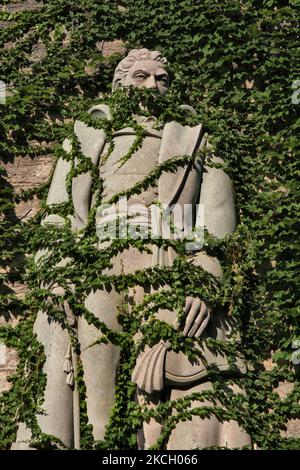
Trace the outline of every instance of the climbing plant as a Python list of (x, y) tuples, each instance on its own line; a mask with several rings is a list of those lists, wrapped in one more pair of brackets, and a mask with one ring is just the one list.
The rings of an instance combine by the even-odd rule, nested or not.
[[(103, 0), (44, 0), (37, 9), (15, 11), (10, 0), (2, 0), (0, 14), (0, 40), (2, 55), (0, 78), (9, 92), (0, 109), (1, 160), (0, 179), (1, 314), (4, 320), (11, 314), (17, 318), (17, 324), (1, 322), (0, 339), (5, 345), (16, 349), (20, 360), (15, 374), (10, 378), (11, 388), (1, 396), (0, 448), (9, 449), (16, 436), (18, 422), (24, 422), (31, 429), (33, 443), (41, 449), (61, 447), (59, 440), (40, 431), (36, 416), (42, 407), (46, 380), (43, 370), (44, 352), (32, 328), (38, 311), (42, 310), (68, 330), (73, 346), (79, 353), (75, 330), (59, 306), (66, 299), (77, 316), (82, 316), (99, 329), (99, 341), (109, 341), (119, 346), (121, 351), (117, 374), (116, 400), (103, 442), (94, 441), (86, 410), (84, 375), (79, 357), (76, 379), (81, 403), (81, 448), (137, 448), (136, 434), (143, 421), (153, 418), (163, 424), (163, 432), (154, 447), (163, 449), (177, 421), (191, 419), (194, 414), (204, 418), (212, 413), (221, 419), (236, 419), (252, 437), (254, 444), (263, 449), (295, 449), (300, 447), (300, 437), (288, 437), (283, 433), (289, 420), (299, 417), (300, 388), (295, 365), (298, 361), (293, 348), (299, 338), (299, 186), (299, 101), (296, 86), (299, 79), (299, 0), (245, 0), (238, 1), (152, 0), (107, 1)], [(72, 200), (55, 208), (45, 205), (51, 178), (43, 185), (18, 193), (9, 185), (4, 164), (29, 155), (33, 159), (53, 154), (53, 168), (58, 157), (70, 161), (72, 169), (67, 184), (70, 194), (72, 177), (88, 170), (92, 173), (92, 188), (101, 203), (102, 183), (97, 170), (82, 154), (73, 128), (75, 119), (79, 119), (96, 128), (104, 128), (110, 141), (113, 131), (134, 125), (137, 135), (134, 146), (124, 159), (129, 159), (144, 138), (142, 128), (132, 121), (132, 113), (139, 110), (140, 91), (118, 91), (111, 97), (111, 82), (116, 65), (131, 48), (159, 49), (168, 59), (171, 82), (170, 92), (159, 104), (159, 116), (162, 122), (174, 119), (189, 124), (202, 123), (210, 136), (213, 151), (222, 158), (235, 187), (238, 227), (231, 236), (219, 241), (206, 234), (203, 250), (221, 260), (224, 278), (219, 284), (207, 273), (190, 263), (183, 242), (153, 240), (157, 244), (172, 244), (179, 254), (172, 268), (152, 267), (131, 275), (110, 276), (103, 274), (113, 256), (130, 246), (146, 249), (141, 240), (127, 239), (114, 241), (108, 250), (96, 250), (95, 209), (90, 211), (88, 224), (79, 240), (71, 230), (70, 219), (74, 211)], [(134, 401), (135, 387), (130, 378), (138, 350), (133, 338), (141, 330), (148, 345), (153, 345), (161, 338), (170, 341), (172, 349), (194, 355), (193, 341), (154, 318), (159, 306), (180, 311), (186, 295), (197, 295), (207, 300), (213, 307), (230, 313), (241, 324), (241, 343), (223, 344), (212, 340), (210, 346), (234, 354), (237, 348), (246, 358), (250, 367), (245, 377), (226, 379), (245, 388), (245, 395), (237, 395), (224, 386), (224, 379), (216, 370), (211, 370), (212, 390), (163, 403), (152, 411)], [(110, 286), (125, 294), (134, 285), (148, 285), (171, 286), (171, 293), (166, 297), (163, 291), (145, 297), (144, 302), (128, 311), (125, 303), (118, 316), (123, 332), (113, 332), (84, 306), (84, 299), (90, 291)], [(41, 209), (37, 215), (26, 221), (17, 219), (14, 212), (16, 204), (39, 197)], [(175, 171), (178, 164), (171, 159), (130, 190), (127, 195), (143, 190), (152, 184), (163, 171)], [(87, 109), (100, 102), (110, 104), (112, 120), (91, 119)], [(123, 39), (126, 51), (107, 57), (102, 46), (116, 39)], [(64, 227), (40, 225), (44, 216), (54, 212), (65, 218)], [(217, 397), (222, 406), (191, 408), (191, 401)], [(15, 296), (13, 284), (27, 283), (28, 289), (24, 299)], [(197, 114), (188, 117), (179, 111), (181, 103), (192, 105)], [(283, 399), (275, 389), (284, 381), (293, 385)], [(38, 265), (32, 257), (43, 248), (52, 249)], [(60, 297), (47, 288), (54, 281), (65, 289)], [(67, 155), (61, 144), (66, 137), (72, 141), (72, 151)], [(39, 60), (34, 60), (33, 53), (38, 44), (45, 50)], [(70, 256), (72, 263), (58, 269), (57, 263)]]

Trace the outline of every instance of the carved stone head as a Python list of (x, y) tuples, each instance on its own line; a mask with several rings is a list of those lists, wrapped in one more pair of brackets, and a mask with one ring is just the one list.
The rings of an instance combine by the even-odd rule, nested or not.
[(118, 65), (115, 71), (112, 87), (113, 91), (120, 87), (132, 86), (140, 88), (156, 89), (161, 95), (165, 95), (167, 93), (169, 86), (169, 76), (166, 70), (167, 61), (159, 51), (152, 51), (144, 48), (142, 49), (132, 49), (129, 53)]

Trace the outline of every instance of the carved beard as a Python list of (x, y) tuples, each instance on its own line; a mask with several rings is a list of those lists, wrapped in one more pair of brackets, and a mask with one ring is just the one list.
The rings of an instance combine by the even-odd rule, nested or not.
[(161, 108), (160, 104), (161, 100), (161, 95), (158, 89), (152, 89), (154, 90), (150, 90), (153, 92), (154, 96), (148, 95), (145, 99), (141, 99), (140, 104), (140, 109), (144, 112), (151, 114), (149, 115), (158, 116)]

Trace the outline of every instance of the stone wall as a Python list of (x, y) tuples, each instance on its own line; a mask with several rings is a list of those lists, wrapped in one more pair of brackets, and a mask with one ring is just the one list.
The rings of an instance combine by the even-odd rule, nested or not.
[[(16, 157), (13, 161), (5, 163), (5, 167), (7, 172), (7, 180), (16, 192), (38, 186), (47, 180), (52, 170), (53, 162), (51, 154), (32, 159), (29, 157)], [(0, 393), (9, 389), (10, 385), (7, 379), (15, 370), (18, 360), (17, 355), (15, 351), (0, 344)], [(15, 210), (16, 217), (23, 220), (27, 220), (35, 215), (40, 207), (35, 197), (33, 200), (18, 204)], [(43, 4), (34, 0), (23, 0), (22, 2), (18, 1), (13, 1), (8, 5), (4, 6), (0, 6), (0, 10), (8, 10), (12, 12), (38, 9)], [(119, 40), (108, 42), (102, 41), (96, 44), (97, 48), (106, 58), (115, 53), (124, 52), (124, 46), (123, 42)], [(286, 436), (291, 437), (300, 437), (300, 420), (292, 420), (287, 423), (287, 429), (282, 433)], [(31, 59), (33, 63), (40, 61), (44, 56), (46, 52), (42, 43), (38, 43), (34, 48), (31, 55)], [(281, 383), (276, 391), (279, 393), (280, 397), (285, 398), (292, 389), (292, 384), (288, 383)], [(9, 286), (20, 298), (25, 295), (26, 286), (19, 284)], [(16, 319), (10, 316), (7, 318), (0, 317), (0, 325), (8, 322), (12, 324), (16, 324)], [(272, 367), (272, 360), (264, 364), (267, 369)], [(86, 71), (87, 75), (95, 72), (87, 67)], [(7, 23), (2, 21), (0, 24), (0, 28), (5, 27)], [(7, 48), (13, 47), (13, 43), (6, 43)]]

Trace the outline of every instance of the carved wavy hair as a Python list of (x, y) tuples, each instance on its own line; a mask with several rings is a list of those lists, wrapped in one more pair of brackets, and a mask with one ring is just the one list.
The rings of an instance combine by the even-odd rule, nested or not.
[(158, 51), (151, 51), (145, 48), (141, 49), (135, 49), (131, 50), (125, 58), (120, 62), (116, 68), (113, 79), (112, 86), (112, 91), (114, 91), (121, 86), (123, 81), (130, 69), (136, 61), (140, 61), (149, 59), (154, 60), (163, 64), (167, 64), (167, 59)]

